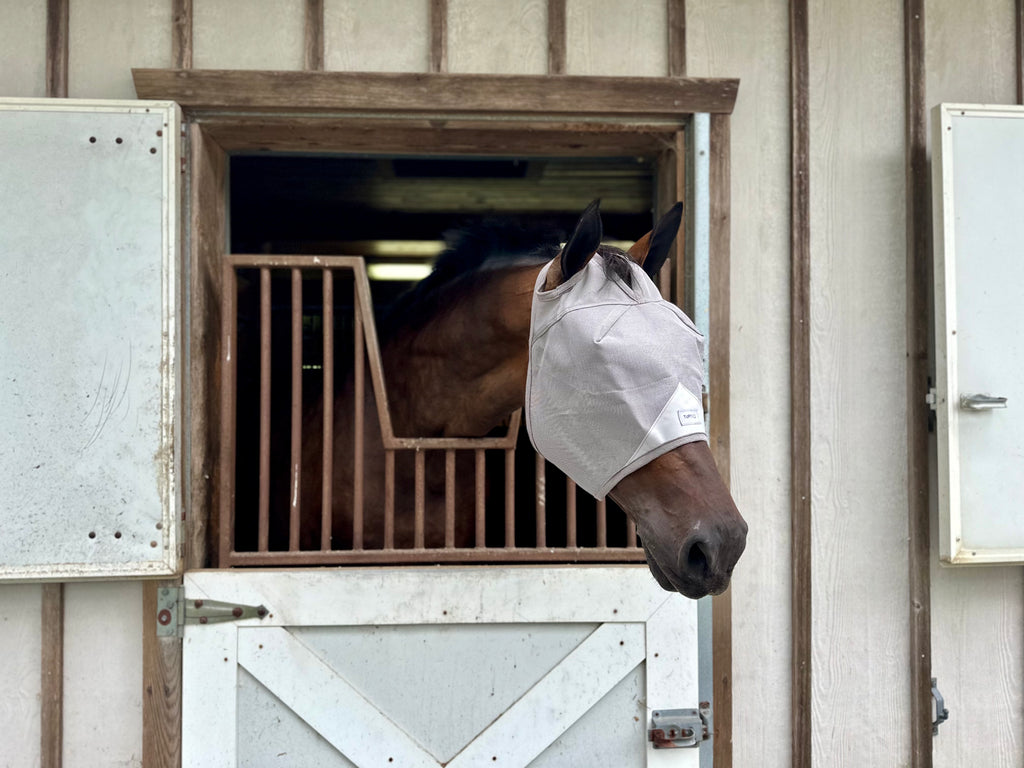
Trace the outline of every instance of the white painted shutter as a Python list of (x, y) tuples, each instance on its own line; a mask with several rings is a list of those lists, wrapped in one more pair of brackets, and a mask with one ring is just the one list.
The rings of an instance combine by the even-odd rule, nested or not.
[(0, 99), (0, 450), (0, 579), (23, 579), (174, 575), (178, 570), (179, 474), (180, 460), (178, 191), (180, 174), (180, 112), (174, 103)]
[(1024, 107), (942, 104), (933, 109), (934, 274), (936, 313), (936, 397), (941, 559), (954, 564), (1024, 562), (1024, 282)]
[(645, 566), (565, 567), (388, 568), (303, 571), (210, 571), (185, 574), (186, 597), (266, 606), (270, 614), (262, 620), (185, 626), (183, 662), (183, 764), (193, 766), (337, 765), (342, 766), (536, 766), (598, 765), (698, 767), (699, 749), (654, 750), (646, 738), (652, 712), (660, 708), (697, 708), (697, 603), (659, 589)]

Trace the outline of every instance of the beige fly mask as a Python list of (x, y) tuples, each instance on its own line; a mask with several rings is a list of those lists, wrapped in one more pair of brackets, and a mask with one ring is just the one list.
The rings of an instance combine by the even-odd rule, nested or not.
[(596, 253), (582, 269), (556, 288), (543, 292), (550, 263), (538, 275), (532, 303), (529, 360), (526, 396), (526, 424), (534, 448), (592, 495), (601, 500), (622, 478), (681, 444), (707, 439), (701, 398), (703, 378), (703, 337), (678, 307), (664, 300), (653, 283), (640, 267), (629, 261), (633, 287), (605, 270), (604, 258)]

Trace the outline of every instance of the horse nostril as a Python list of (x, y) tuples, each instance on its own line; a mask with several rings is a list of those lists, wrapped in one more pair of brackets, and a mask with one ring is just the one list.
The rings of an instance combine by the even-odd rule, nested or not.
[(710, 561), (707, 542), (701, 540), (697, 540), (686, 550), (686, 558), (685, 569), (691, 576), (702, 577), (709, 575), (710, 569)]

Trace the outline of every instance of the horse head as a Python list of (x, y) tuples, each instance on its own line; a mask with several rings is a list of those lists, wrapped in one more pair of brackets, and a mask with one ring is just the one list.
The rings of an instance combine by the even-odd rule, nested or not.
[(695, 598), (724, 591), (745, 545), (747, 527), (717, 470), (708, 445), (702, 404), (703, 336), (678, 308), (662, 299), (652, 280), (664, 264), (679, 227), (683, 207), (679, 203), (627, 253), (601, 245), (602, 227), (597, 200), (583, 212), (568, 243), (538, 275), (533, 296), (526, 403), (527, 426), (536, 449), (597, 499), (609, 494), (636, 523), (651, 572), (662, 587)]

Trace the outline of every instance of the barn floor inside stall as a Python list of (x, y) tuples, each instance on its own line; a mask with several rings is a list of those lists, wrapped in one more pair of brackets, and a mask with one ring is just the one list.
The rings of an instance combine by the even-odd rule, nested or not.
[[(365, 256), (377, 320), (429, 268), (442, 247), (446, 232), (490, 219), (510, 217), (537, 227), (550, 227), (564, 240), (587, 202), (600, 196), (606, 240), (629, 242), (651, 229), (656, 170), (650, 158), (432, 158), (261, 154), (234, 156), (230, 165), (230, 247), (231, 253)], [(258, 539), (260, 394), (260, 270), (238, 270), (238, 345), (235, 489), (235, 552), (256, 552)], [(271, 272), (271, 445), (269, 488), (271, 524), (279, 529), (287, 525), (290, 472), (289, 437), (292, 401), (291, 342), (291, 276), (286, 269)], [(323, 312), (322, 273), (302, 273), (302, 408), (314, 408), (323, 394)], [(515, 548), (536, 547), (536, 457), (523, 426), (515, 457)], [(354, 318), (352, 278), (337, 271), (333, 314), (335, 382), (350, 374), (353, 357)], [(546, 547), (563, 548), (573, 545), (567, 517), (567, 485), (564, 475), (548, 464), (545, 471)], [(500, 451), (487, 451), (486, 547), (506, 547), (504, 499), (505, 461)], [(594, 500), (580, 490), (576, 504), (575, 547), (592, 548), (599, 544)], [(612, 502), (608, 502), (605, 547), (628, 547), (630, 524)], [(271, 537), (270, 550), (288, 548), (287, 536)]]

